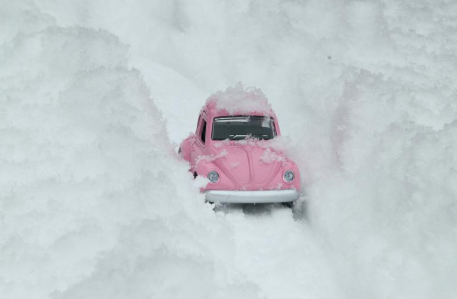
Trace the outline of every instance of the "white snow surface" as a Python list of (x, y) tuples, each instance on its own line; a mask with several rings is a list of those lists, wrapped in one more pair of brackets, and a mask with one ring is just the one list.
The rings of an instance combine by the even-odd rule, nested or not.
[[(161, 1), (156, 0), (102, 1), (0, 0), (0, 227), (0, 299), (89, 298), (413, 298), (457, 298), (457, 96), (457, 2), (441, 0), (303, 1), (225, 1), (221, 0)], [(213, 209), (198, 191), (205, 182), (193, 182), (187, 166), (174, 152), (174, 147), (196, 127), (198, 112), (208, 96), (239, 82), (262, 89), (279, 119), (288, 153), (300, 167), (308, 211), (305, 219), (280, 206), (226, 207)]]

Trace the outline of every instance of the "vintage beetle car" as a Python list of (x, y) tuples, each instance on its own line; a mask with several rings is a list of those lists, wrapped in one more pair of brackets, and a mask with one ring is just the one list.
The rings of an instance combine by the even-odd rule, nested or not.
[[(210, 181), (202, 190), (205, 194), (206, 200), (210, 202), (229, 203), (291, 203), (299, 197), (300, 185), (300, 173), (294, 162), (287, 158), (282, 151), (275, 149), (272, 139), (280, 135), (280, 129), (275, 115), (262, 93), (239, 90), (233, 95), (233, 89), (211, 96), (201, 110), (198, 120), (196, 133), (191, 135), (181, 143), (179, 150), (180, 155), (190, 163), (190, 171), (196, 176), (206, 176)], [(233, 105), (226, 100), (234, 96)], [(242, 101), (241, 105), (237, 105), (236, 101)]]

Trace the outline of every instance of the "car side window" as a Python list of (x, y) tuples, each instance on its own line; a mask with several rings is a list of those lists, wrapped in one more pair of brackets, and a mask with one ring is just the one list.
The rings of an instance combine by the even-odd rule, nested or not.
[(203, 122), (202, 125), (201, 136), (200, 136), (203, 143), (204, 144), (205, 144), (206, 130), (206, 120), (204, 119), (201, 121)]

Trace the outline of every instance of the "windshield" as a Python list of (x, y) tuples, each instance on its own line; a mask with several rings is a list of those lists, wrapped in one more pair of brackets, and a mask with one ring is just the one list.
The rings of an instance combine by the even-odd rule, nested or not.
[(266, 140), (271, 139), (275, 136), (275, 131), (273, 118), (264, 116), (229, 116), (225, 117), (220, 117), (214, 118), (212, 134), (212, 140), (223, 140), (227, 139), (234, 140), (240, 140), (249, 137)]

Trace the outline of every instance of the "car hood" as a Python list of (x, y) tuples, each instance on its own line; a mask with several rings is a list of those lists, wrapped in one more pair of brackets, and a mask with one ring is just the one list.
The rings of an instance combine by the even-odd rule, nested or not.
[(237, 188), (249, 190), (257, 190), (261, 189), (266, 190), (273, 189), (279, 172), (282, 178), (282, 169), (291, 163), (283, 153), (274, 150), (270, 148), (264, 148), (256, 146), (221, 146), (215, 149), (219, 156), (223, 156), (223, 158), (212, 161), (232, 182)]

